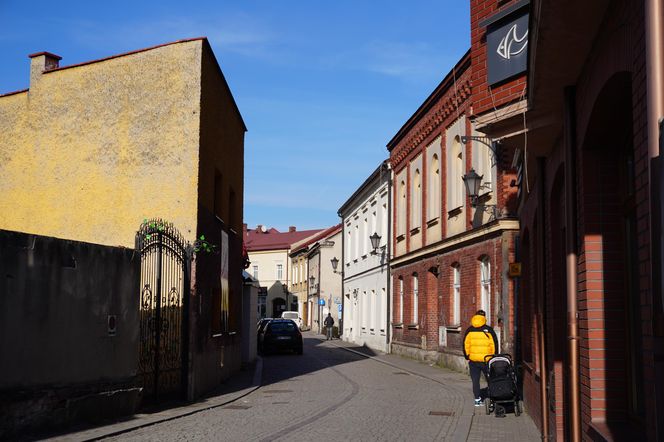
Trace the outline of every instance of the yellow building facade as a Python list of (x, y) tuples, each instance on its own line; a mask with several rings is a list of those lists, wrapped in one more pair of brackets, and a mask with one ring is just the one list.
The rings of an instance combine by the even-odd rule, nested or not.
[(59, 67), (59, 57), (48, 53), (31, 54), (29, 90), (0, 95), (0, 228), (107, 245), (133, 247), (135, 233), (145, 218), (161, 218), (172, 222), (189, 241), (197, 239), (199, 207), (214, 213), (236, 232), (241, 231), (243, 182), (243, 137), (246, 129), (207, 40), (203, 38), (182, 41), (72, 66)]
[[(60, 56), (44, 52), (30, 55), (30, 89), (0, 95), (0, 229), (111, 246), (135, 247), (136, 233), (145, 219), (161, 219), (173, 224), (187, 242), (192, 243), (202, 235), (222, 253), (197, 253), (191, 262), (190, 286), (183, 291), (190, 295), (188, 332), (196, 343), (189, 353), (187, 389), (190, 400), (214, 387), (240, 367), (242, 296), (242, 238), (245, 126), (228, 85), (206, 38), (179, 41), (76, 65), (60, 67)], [(227, 264), (222, 290), (220, 255)]]

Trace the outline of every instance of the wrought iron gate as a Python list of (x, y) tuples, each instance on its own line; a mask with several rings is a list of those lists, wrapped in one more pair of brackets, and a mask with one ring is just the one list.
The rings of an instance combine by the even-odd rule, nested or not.
[(189, 267), (191, 253), (183, 238), (173, 225), (161, 220), (149, 220), (142, 224), (136, 236), (136, 248), (140, 251), (141, 259), (140, 328), (139, 375), (142, 379), (144, 394), (147, 398), (170, 397), (186, 394), (187, 367)]

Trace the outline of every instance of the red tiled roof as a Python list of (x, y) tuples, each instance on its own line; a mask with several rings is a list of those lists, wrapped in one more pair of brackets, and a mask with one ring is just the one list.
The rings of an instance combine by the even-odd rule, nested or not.
[(244, 242), (248, 252), (269, 250), (290, 249), (292, 244), (322, 231), (322, 229), (309, 230), (289, 232), (280, 232), (276, 229), (270, 228), (265, 233), (261, 232), (256, 229), (247, 230), (244, 234)]
[(340, 223), (336, 225), (323, 230), (311, 237), (299, 243), (293, 248), (292, 252), (298, 251), (320, 240), (333, 235), (337, 233), (337, 232), (341, 230), (342, 224)]

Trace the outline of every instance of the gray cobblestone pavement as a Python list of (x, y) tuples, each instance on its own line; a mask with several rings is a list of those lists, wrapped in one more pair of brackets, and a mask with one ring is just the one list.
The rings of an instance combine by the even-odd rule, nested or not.
[(339, 340), (327, 341), (307, 332), (305, 336), (305, 353), (301, 356), (286, 354), (262, 358), (262, 374), (259, 366), (255, 377), (244, 385), (235, 386), (232, 393), (221, 394), (206, 401), (166, 411), (161, 415), (144, 415), (130, 421), (63, 436), (60, 440), (87, 440), (115, 434), (111, 439), (148, 441), (187, 440), (262, 441), (282, 440), (303, 441), (327, 440), (380, 441), (472, 441), (494, 440), (540, 441), (540, 434), (527, 414), (516, 417), (510, 413), (503, 418), (485, 414), (484, 407), (474, 407), (469, 379), (466, 375), (393, 355), (371, 353)]

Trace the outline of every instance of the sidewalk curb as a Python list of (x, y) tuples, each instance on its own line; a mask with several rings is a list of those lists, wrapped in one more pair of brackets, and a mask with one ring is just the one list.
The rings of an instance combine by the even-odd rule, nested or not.
[[(54, 440), (70, 440), (93, 441), (120, 435), (133, 431), (195, 414), (201, 412), (221, 407), (236, 401), (250, 394), (260, 388), (262, 383), (263, 359), (257, 355), (252, 383), (250, 386), (237, 392), (235, 396), (231, 393), (228, 394), (229, 398), (213, 404), (196, 406), (195, 404), (185, 405), (181, 413), (176, 413), (167, 417), (151, 419), (147, 418), (143, 423), (138, 423), (132, 426), (106, 432), (100, 431), (92, 437), (88, 435), (78, 438), (73, 434), (57, 436)], [(94, 429), (81, 432), (82, 434), (89, 433), (94, 433)], [(110, 424), (111, 427), (117, 424)], [(167, 413), (168, 409), (163, 412)]]

